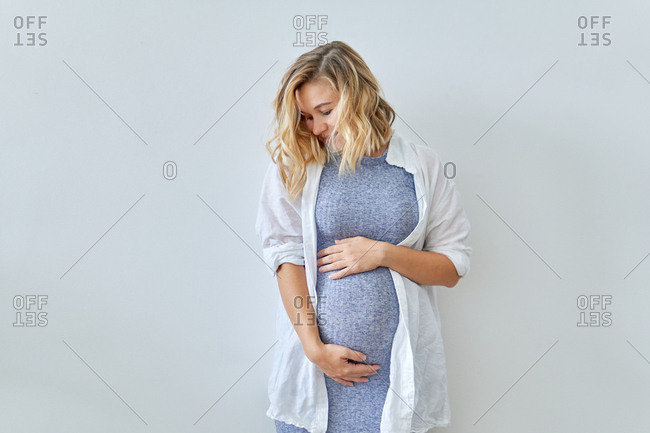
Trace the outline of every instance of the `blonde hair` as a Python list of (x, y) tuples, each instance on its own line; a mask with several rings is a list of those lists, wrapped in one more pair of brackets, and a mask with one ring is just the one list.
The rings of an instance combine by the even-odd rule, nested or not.
[[(337, 123), (329, 135), (330, 141), (337, 131), (345, 144), (341, 152), (340, 176), (346, 172), (354, 172), (364, 155), (378, 151), (393, 135), (392, 124), (395, 118), (395, 113), (391, 106), (382, 98), (379, 84), (362, 58), (348, 45), (339, 41), (333, 41), (303, 54), (288, 69), (284, 75), (273, 103), (276, 125), (273, 137), (266, 142), (266, 147), (278, 169), (284, 185), (292, 202), (300, 194), (306, 182), (306, 166), (314, 160), (323, 165), (329, 160), (330, 152), (308, 128), (301, 116), (295, 93), (303, 84), (324, 78), (339, 95)], [(277, 145), (272, 149), (271, 144), (276, 141)]]

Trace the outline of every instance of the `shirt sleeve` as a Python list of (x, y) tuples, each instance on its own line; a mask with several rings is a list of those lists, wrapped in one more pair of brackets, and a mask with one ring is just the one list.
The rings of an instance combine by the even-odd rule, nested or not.
[(471, 228), (470, 223), (463, 208), (461, 199), (453, 180), (447, 178), (444, 174), (444, 168), (437, 154), (431, 148), (425, 148), (425, 165), (428, 171), (425, 175), (429, 180), (433, 194), (429, 194), (431, 210), (427, 223), (426, 234), (423, 250), (440, 253), (449, 258), (454, 265), (459, 276), (464, 277), (469, 271), (472, 248), (467, 245), (467, 239)]
[(264, 179), (259, 201), (258, 210), (255, 226), (256, 233), (261, 241), (264, 259), (275, 275), (279, 266), (283, 263), (287, 262), (299, 265), (305, 265), (304, 256), (301, 213), (301, 205), (302, 193), (299, 194), (293, 203), (289, 200), (288, 193), (282, 182), (277, 165), (272, 160), (267, 169)]

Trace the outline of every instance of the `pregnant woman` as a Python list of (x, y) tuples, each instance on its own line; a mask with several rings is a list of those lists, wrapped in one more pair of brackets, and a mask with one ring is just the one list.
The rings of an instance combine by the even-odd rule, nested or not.
[(275, 420), (277, 433), (410, 432), (447, 424), (449, 416), (443, 351), (432, 285), (454, 286), (468, 270), (470, 249), (464, 243), (470, 228), (453, 183), (443, 177), (438, 156), (428, 148), (407, 143), (390, 128), (396, 114), (381, 96), (377, 82), (362, 58), (347, 45), (336, 40), (302, 55), (286, 73), (275, 101), (277, 134), (266, 144), (273, 161), (266, 172), (256, 227), (268, 263), (277, 274), (284, 311), (278, 322), (278, 342), (269, 391), (271, 406), (266, 414)]

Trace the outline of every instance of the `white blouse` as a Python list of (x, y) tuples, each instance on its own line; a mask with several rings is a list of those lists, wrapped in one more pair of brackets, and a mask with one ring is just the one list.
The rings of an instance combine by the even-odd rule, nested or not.
[[(425, 432), (432, 428), (450, 425), (450, 417), (445, 360), (435, 286), (420, 285), (391, 269), (400, 309), (399, 322), (393, 342), (391, 355), (390, 386), (383, 408), (380, 433)], [(471, 228), (454, 182), (444, 176), (443, 166), (436, 152), (430, 148), (407, 141), (394, 130), (387, 150), (386, 161), (413, 174), (416, 196), (419, 200), (419, 221), (416, 227), (399, 245), (425, 251), (433, 251), (444, 255), (452, 261), (459, 276), (464, 277), (469, 271), (472, 248), (465, 244)], [(290, 202), (276, 166), (271, 160), (266, 172), (260, 197), (255, 229), (261, 241), (264, 259), (275, 274), (279, 265), (286, 262), (305, 266), (308, 289), (315, 311), (318, 304), (316, 288), (317, 266), (315, 207), (322, 166), (315, 162), (308, 164), (306, 185), (294, 203)], [(325, 433), (327, 428), (328, 402), (324, 373), (305, 356), (300, 340), (279, 297), (276, 314), (277, 342), (271, 376), (268, 383), (270, 406), (265, 414), (271, 418), (304, 428), (313, 433)]]

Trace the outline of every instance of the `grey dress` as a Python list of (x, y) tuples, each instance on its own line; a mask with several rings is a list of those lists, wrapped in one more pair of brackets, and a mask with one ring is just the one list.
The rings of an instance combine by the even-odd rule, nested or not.
[[(328, 433), (378, 433), (385, 399), (388, 392), (391, 348), (399, 317), (399, 307), (394, 284), (388, 267), (379, 267), (371, 271), (346, 275), (339, 279), (331, 280), (328, 276), (339, 271), (317, 272), (317, 282), (319, 330), (322, 341), (348, 347), (366, 354), (365, 364), (381, 364), (378, 374), (368, 376), (370, 382), (356, 383), (351, 387), (342, 385), (325, 375), (328, 398)], [(413, 176), (403, 168), (386, 163), (387, 150), (379, 157), (364, 157), (355, 173), (338, 178), (339, 153), (334, 153), (322, 169), (315, 209), (317, 232), (317, 251), (335, 244), (334, 240), (360, 236), (397, 245), (412, 232), (418, 221), (418, 209)], [(304, 429), (275, 420), (276, 430), (282, 433), (307, 433)]]

